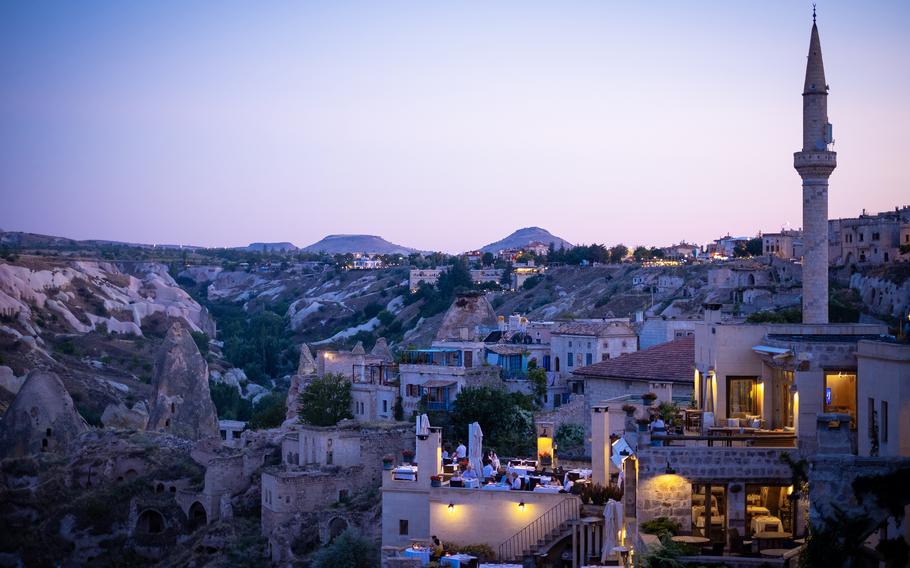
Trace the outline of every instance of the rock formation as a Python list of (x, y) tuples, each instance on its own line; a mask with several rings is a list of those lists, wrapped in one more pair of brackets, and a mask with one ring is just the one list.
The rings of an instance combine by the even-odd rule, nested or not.
[(394, 359), (392, 352), (388, 345), (387, 340), (383, 337), (379, 337), (369, 355), (388, 362), (392, 362)]
[(130, 408), (121, 403), (108, 405), (101, 416), (101, 420), (104, 426), (108, 428), (114, 428), (138, 430), (142, 430), (146, 429), (149, 419), (148, 405), (144, 401), (139, 401)]
[(298, 420), (299, 408), (298, 399), (300, 393), (305, 386), (312, 378), (316, 376), (316, 365), (312, 354), (308, 346), (305, 344), (301, 344), (299, 362), (297, 372), (291, 379), (291, 383), (289, 389), (286, 403), (287, 407), (285, 423), (294, 423)]
[(436, 340), (441, 341), (451, 340), (462, 341), (474, 341), (481, 340), (488, 332), (497, 328), (497, 317), (490, 303), (483, 294), (471, 293), (465, 293), (457, 296), (445, 315), (436, 336)]
[(53, 452), (66, 453), (76, 438), (87, 430), (87, 425), (75, 408), (73, 401), (59, 377), (54, 373), (42, 370), (35, 370), (29, 374), (14, 400), (0, 422), (0, 458), (16, 457), (43, 452)]
[(208, 366), (198, 349), (189, 331), (180, 322), (175, 322), (169, 329), (156, 362), (156, 373), (153, 384), (156, 391), (148, 423), (148, 430), (163, 431), (185, 439), (197, 440), (219, 436), (217, 414), (211, 399), (208, 382)]

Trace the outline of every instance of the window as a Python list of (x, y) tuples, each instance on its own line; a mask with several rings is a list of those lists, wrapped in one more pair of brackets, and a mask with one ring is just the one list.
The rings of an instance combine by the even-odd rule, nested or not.
[(605, 361), (610, 359), (610, 354), (608, 353), (606, 353), (602, 355), (602, 361)]
[(567, 366), (571, 368), (573, 365), (574, 358), (572, 352), (568, 352), (567, 355)]
[(855, 371), (829, 371), (825, 373), (825, 381), (823, 394), (824, 398), (824, 412), (848, 414), (851, 416), (851, 428), (856, 429), (857, 388)]
[(727, 388), (727, 418), (743, 418), (760, 414), (759, 398), (758, 393), (758, 379), (755, 377), (728, 377)]
[(864, 235), (863, 233), (859, 233), (859, 241), (862, 242), (864, 241)]
[(399, 522), (399, 534), (402, 535), (408, 535), (408, 520), (404, 519), (400, 519)]
[(873, 232), (871, 237), (873, 241), (877, 241), (880, 240), (880, 233), (878, 232)]
[(384, 413), (388, 412), (388, 402), (387, 400), (383, 400), (382, 403), (383, 411)]
[(326, 452), (326, 465), (333, 465), (333, 451), (330, 450)]
[(571, 347), (569, 348), (573, 347), (573, 345), (572, 341), (569, 341), (568, 343), (568, 347)]
[(593, 354), (591, 353), (587, 353), (586, 356), (586, 365), (591, 365), (593, 362)]
[(406, 386), (406, 392), (407, 396), (412, 397), (419, 397), (419, 394), (418, 385), (409, 384), (407, 385)]
[(881, 442), (884, 443), (888, 442), (888, 402), (883, 400), (881, 403)]
[(590, 350), (591, 346), (591, 342), (587, 342), (587, 348), (589, 348)]
[[(790, 498), (792, 491), (791, 487), (779, 485), (757, 485), (747, 484), (745, 488), (746, 508), (746, 534), (752, 537), (755, 532), (762, 532), (766, 528), (765, 524), (767, 516), (773, 517), (780, 521), (780, 528), (786, 532), (793, 532), (794, 520), (794, 501)], [(774, 530), (779, 530), (775, 525)]]
[(874, 398), (869, 397), (868, 400), (868, 435), (870, 440), (874, 440), (876, 436), (876, 432), (875, 432), (877, 428), (876, 423), (877, 422), (875, 414), (875, 402)]
[(550, 355), (544, 355), (543, 358), (543, 367), (545, 371), (550, 371), (551, 362)]

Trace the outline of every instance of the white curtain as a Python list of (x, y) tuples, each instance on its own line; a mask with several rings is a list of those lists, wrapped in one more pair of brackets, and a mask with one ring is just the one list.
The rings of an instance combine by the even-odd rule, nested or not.
[[(419, 436), (429, 435), (429, 431), (430, 425), (428, 417), (426, 414), (421, 414), (416, 417), (416, 434)], [(421, 462), (419, 452), (420, 445), (418, 442), (415, 446), (415, 462), (420, 466)]]

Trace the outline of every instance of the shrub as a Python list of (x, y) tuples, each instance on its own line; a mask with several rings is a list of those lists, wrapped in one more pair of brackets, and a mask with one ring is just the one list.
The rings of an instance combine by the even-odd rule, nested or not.
[(379, 564), (379, 554), (374, 544), (352, 529), (347, 529), (330, 544), (315, 553), (312, 564), (313, 568), (334, 568), (342, 566), (348, 568), (371, 568)]
[(657, 518), (641, 523), (641, 529), (643, 533), (661, 536), (668, 534), (671, 535), (676, 535), (680, 529), (680, 524), (667, 517), (657, 517)]
[(254, 406), (252, 412), (249, 423), (249, 428), (255, 430), (272, 428), (280, 426), (286, 417), (286, 395), (278, 393), (271, 393), (261, 398)]
[(352, 418), (351, 409), (351, 383), (347, 381), (343, 375), (328, 373), (322, 377), (313, 380), (300, 395), (300, 418), (302, 422), (319, 426), (333, 426), (343, 419)]
[(560, 449), (569, 449), (579, 447), (584, 444), (585, 431), (583, 426), (578, 424), (563, 423), (556, 429), (555, 441)]
[(203, 357), (207, 355), (209, 351), (209, 338), (208, 334), (202, 331), (193, 331), (191, 335), (199, 350)]

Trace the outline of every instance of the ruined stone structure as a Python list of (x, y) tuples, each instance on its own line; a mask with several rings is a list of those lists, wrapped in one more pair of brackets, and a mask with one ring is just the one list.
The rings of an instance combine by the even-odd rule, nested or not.
[(836, 166), (836, 153), (827, 149), (833, 141), (831, 127), (827, 115), (828, 86), (825, 77), (818, 28), (813, 20), (803, 95), (803, 149), (794, 154), (794, 166), (802, 179), (803, 191), (803, 236), (804, 250), (803, 273), (803, 323), (828, 323), (828, 179)]
[(296, 374), (292, 376), (290, 385), (286, 401), (287, 408), (286, 417), (286, 423), (297, 423), (299, 412), (299, 396), (303, 389), (310, 380), (316, 376), (316, 364), (312, 354), (308, 346), (305, 343), (300, 345), (300, 352), (298, 368)]
[(0, 422), (0, 458), (17, 457), (44, 452), (56, 452), (66, 454), (77, 437), (88, 429), (85, 422), (76, 410), (72, 399), (58, 376), (54, 373), (42, 370), (35, 370), (29, 374), (13, 402)]
[(148, 429), (167, 432), (190, 440), (219, 437), (216, 409), (211, 399), (208, 381), (208, 365), (200, 353), (189, 331), (178, 322), (173, 324), (166, 335), (157, 359), (154, 383), (156, 393), (149, 418)]

